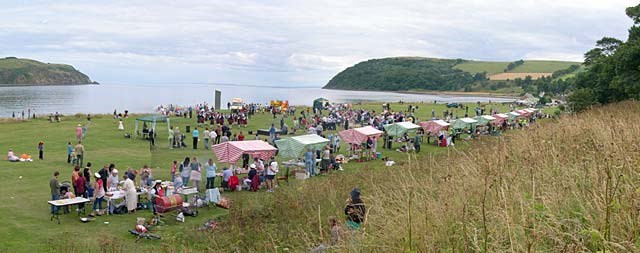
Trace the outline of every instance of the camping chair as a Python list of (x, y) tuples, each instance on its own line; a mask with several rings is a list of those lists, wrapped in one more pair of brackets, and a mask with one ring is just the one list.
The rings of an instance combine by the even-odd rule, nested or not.
[(285, 175), (283, 176), (278, 176), (276, 179), (277, 184), (279, 185), (279, 181), (284, 180), (288, 185), (289, 175), (290, 177), (289, 173), (290, 175), (290, 170), (289, 166), (287, 166), (285, 171)]

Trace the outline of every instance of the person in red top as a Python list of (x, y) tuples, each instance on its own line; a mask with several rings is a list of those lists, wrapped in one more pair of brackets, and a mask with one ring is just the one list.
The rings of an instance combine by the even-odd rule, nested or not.
[(84, 176), (80, 176), (75, 180), (74, 185), (76, 192), (76, 196), (81, 196), (86, 198), (86, 180)]
[(177, 160), (174, 160), (171, 166), (171, 182), (174, 182), (175, 180), (175, 175), (177, 170), (177, 166), (178, 166)]
[(233, 174), (234, 175), (229, 178), (228, 185), (231, 190), (231, 191), (235, 191), (240, 182), (236, 172), (234, 170)]
[(244, 141), (245, 137), (241, 131), (237, 137), (238, 141)]
[(72, 173), (72, 175), (71, 182), (74, 189), (74, 192), (76, 196), (79, 196), (77, 187), (76, 186), (76, 181), (80, 176), (80, 167), (76, 165), (74, 168), (74, 170)]
[(154, 213), (155, 215), (157, 211), (155, 208), (157, 198), (163, 197), (165, 196), (163, 187), (162, 186), (162, 181), (160, 180), (156, 180), (154, 185), (152, 189), (150, 190), (149, 194), (151, 197), (150, 201), (151, 203), (151, 208)]
[[(78, 197), (82, 197), (87, 198), (86, 189), (86, 180), (84, 176), (78, 176), (74, 183), (74, 187), (76, 191), (76, 196)], [(78, 204), (79, 211), (80, 210), (84, 210), (84, 203), (80, 203), (82, 204)]]

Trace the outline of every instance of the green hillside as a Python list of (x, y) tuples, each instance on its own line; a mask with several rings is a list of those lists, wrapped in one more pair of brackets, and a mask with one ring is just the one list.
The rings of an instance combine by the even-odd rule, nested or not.
[(44, 63), (38, 61), (27, 59), (21, 59), (13, 57), (7, 57), (0, 60), (0, 85), (69, 85), (88, 84), (92, 83), (91, 79), (86, 75), (76, 70), (72, 65)]
[(470, 73), (457, 69), (453, 68), (460, 60), (441, 59), (410, 57), (404, 57), (400, 58), (394, 58), (374, 59), (362, 62), (346, 69), (335, 76), (329, 82), (324, 88), (335, 89), (378, 90), (405, 90), (416, 89), (439, 90), (456, 90), (461, 88), (465, 84), (474, 82), (474, 76)]
[(578, 65), (582, 64), (577, 62), (555, 61), (548, 61), (532, 60), (528, 60), (523, 64), (508, 72), (519, 73), (551, 73), (560, 70), (569, 68), (572, 65)]
[(454, 68), (462, 70), (466, 72), (473, 73), (481, 73), (485, 72), (490, 75), (498, 73), (502, 73), (509, 63), (510, 62), (500, 62), (478, 61), (466, 61), (454, 66)]
[[(460, 59), (440, 59), (416, 57), (394, 57), (392, 58), (374, 59), (361, 62), (340, 72), (330, 80), (324, 88), (331, 89), (404, 91), (412, 90), (433, 91), (484, 91), (499, 92), (504, 91), (508, 93), (535, 92), (537, 87), (532, 86), (530, 80), (525, 83), (515, 81), (519, 79), (526, 79), (526, 73), (538, 73), (531, 75), (533, 80), (546, 75), (541, 73), (554, 73), (553, 78), (544, 79), (544, 83), (557, 79), (562, 79), (562, 76), (571, 75), (577, 70), (580, 63), (557, 61), (528, 61), (520, 60), (509, 62), (472, 61)], [(502, 83), (498, 83), (488, 80), (489, 76), (506, 72), (513, 73), (504, 79)]]

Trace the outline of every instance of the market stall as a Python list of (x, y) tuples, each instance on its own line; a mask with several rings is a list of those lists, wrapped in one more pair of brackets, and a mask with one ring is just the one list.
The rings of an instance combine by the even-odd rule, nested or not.
[(384, 128), (389, 136), (402, 136), (406, 133), (409, 132), (413, 132), (419, 128), (420, 128), (420, 126), (412, 123), (410, 122), (396, 122), (396, 123), (384, 125)]
[(280, 155), (286, 158), (297, 158), (308, 148), (317, 149), (319, 150), (329, 143), (329, 140), (318, 135), (314, 134), (309, 134), (307, 135), (296, 136), (292, 137), (278, 140), (275, 141), (275, 144), (278, 148)]
[(456, 129), (463, 129), (467, 128), (472, 129), (478, 122), (477, 120), (470, 118), (460, 118), (453, 123), (453, 128)]
[(329, 100), (328, 100), (324, 98), (318, 98), (313, 101), (313, 109), (316, 110), (321, 110), (329, 105)]
[[(170, 119), (168, 116), (160, 115), (147, 115), (145, 116), (136, 118), (135, 121), (135, 130), (136, 137), (141, 134), (138, 132), (139, 122), (147, 123), (151, 123), (151, 129), (155, 132), (156, 132), (155, 127), (156, 129), (156, 123), (161, 122), (166, 122), (167, 124), (167, 132), (170, 128)], [(148, 130), (143, 130), (143, 131), (142, 135), (146, 137), (147, 133), (148, 135)]]
[(508, 115), (509, 115), (509, 119), (511, 120), (515, 120), (517, 118), (521, 117), (521, 115), (519, 113), (515, 112), (509, 112)]
[(475, 117), (475, 121), (476, 119), (478, 121), (478, 125), (483, 125), (496, 124), (493, 122), (497, 120), (495, 117), (487, 115), (483, 115)]
[(509, 119), (509, 115), (505, 114), (494, 114), (493, 116), (497, 119), (494, 122), (494, 124), (498, 125), (502, 125), (503, 123)]
[(275, 155), (277, 149), (266, 142), (259, 140), (252, 140), (248, 141), (230, 141), (219, 144), (213, 146), (213, 150), (219, 162), (229, 163), (233, 164), (234, 163), (241, 159), (243, 154), (247, 154), (252, 156), (266, 160)]
[(521, 117), (528, 118), (531, 116), (531, 112), (530, 112), (526, 110), (522, 109), (523, 110), (517, 110), (516, 113), (518, 113)]
[(442, 120), (433, 120), (429, 121), (421, 122), (418, 124), (423, 128), (425, 133), (428, 133), (435, 134), (442, 130), (447, 130), (450, 125), (450, 124)]
[(374, 140), (378, 139), (383, 133), (383, 132), (371, 126), (362, 127), (340, 131), (338, 134), (344, 142), (351, 144), (360, 144), (364, 142), (369, 138), (371, 138)]

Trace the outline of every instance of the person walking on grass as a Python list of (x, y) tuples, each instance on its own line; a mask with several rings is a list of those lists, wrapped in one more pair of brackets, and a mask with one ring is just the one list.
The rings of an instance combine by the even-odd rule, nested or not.
[(82, 129), (82, 125), (80, 124), (78, 124), (76, 128), (76, 134), (77, 140), (79, 143), (82, 139), (82, 134), (83, 130)]
[(170, 127), (169, 131), (168, 132), (168, 137), (169, 147), (171, 150), (175, 146), (174, 141), (174, 132), (173, 127)]
[[(55, 171), (50, 181), (50, 187), (52, 199), (53, 201), (60, 199), (60, 184), (58, 180), (58, 177), (60, 173), (57, 171)], [(51, 214), (57, 213), (58, 212), (58, 208), (56, 206), (52, 205), (51, 206)]]
[(204, 147), (205, 149), (209, 149), (210, 133), (210, 132), (208, 128), (205, 128), (205, 131), (203, 133), (204, 143)]
[(71, 143), (72, 142), (68, 142), (67, 149), (67, 155), (68, 155), (67, 159), (67, 163), (70, 164), (72, 160), (71, 161), (73, 151), (73, 147)]
[(76, 154), (77, 160), (77, 165), (81, 167), (83, 166), (83, 161), (85, 149), (80, 140), (78, 143), (75, 147)]
[(44, 144), (43, 140), (42, 142), (41, 140), (38, 144), (39, 158), (39, 160), (43, 160)]
[(94, 189), (95, 190), (93, 198), (93, 212), (89, 215), (93, 217), (97, 215), (98, 216), (102, 215), (102, 210), (101, 212), (103, 199), (105, 195), (104, 185), (105, 185), (101, 175), (102, 174), (96, 173), (94, 175), (95, 178)]
[(217, 133), (213, 128), (209, 133), (209, 138), (211, 142), (212, 143), (205, 148), (209, 149), (214, 144), (216, 144), (216, 140), (219, 140), (219, 137)]
[(215, 144), (220, 144), (221, 138), (223, 134), (222, 129), (220, 125), (218, 125), (215, 130), (216, 131), (211, 131), (216, 133), (215, 138)]
[(197, 127), (192, 131), (193, 143), (193, 149), (197, 149), (197, 147), (199, 136), (199, 132), (197, 128)]
[(206, 185), (206, 189), (212, 189), (216, 187), (214, 185), (215, 181), (217, 167), (215, 163), (214, 164), (213, 159), (210, 158), (207, 163), (206, 166), (206, 179), (207, 177)]

